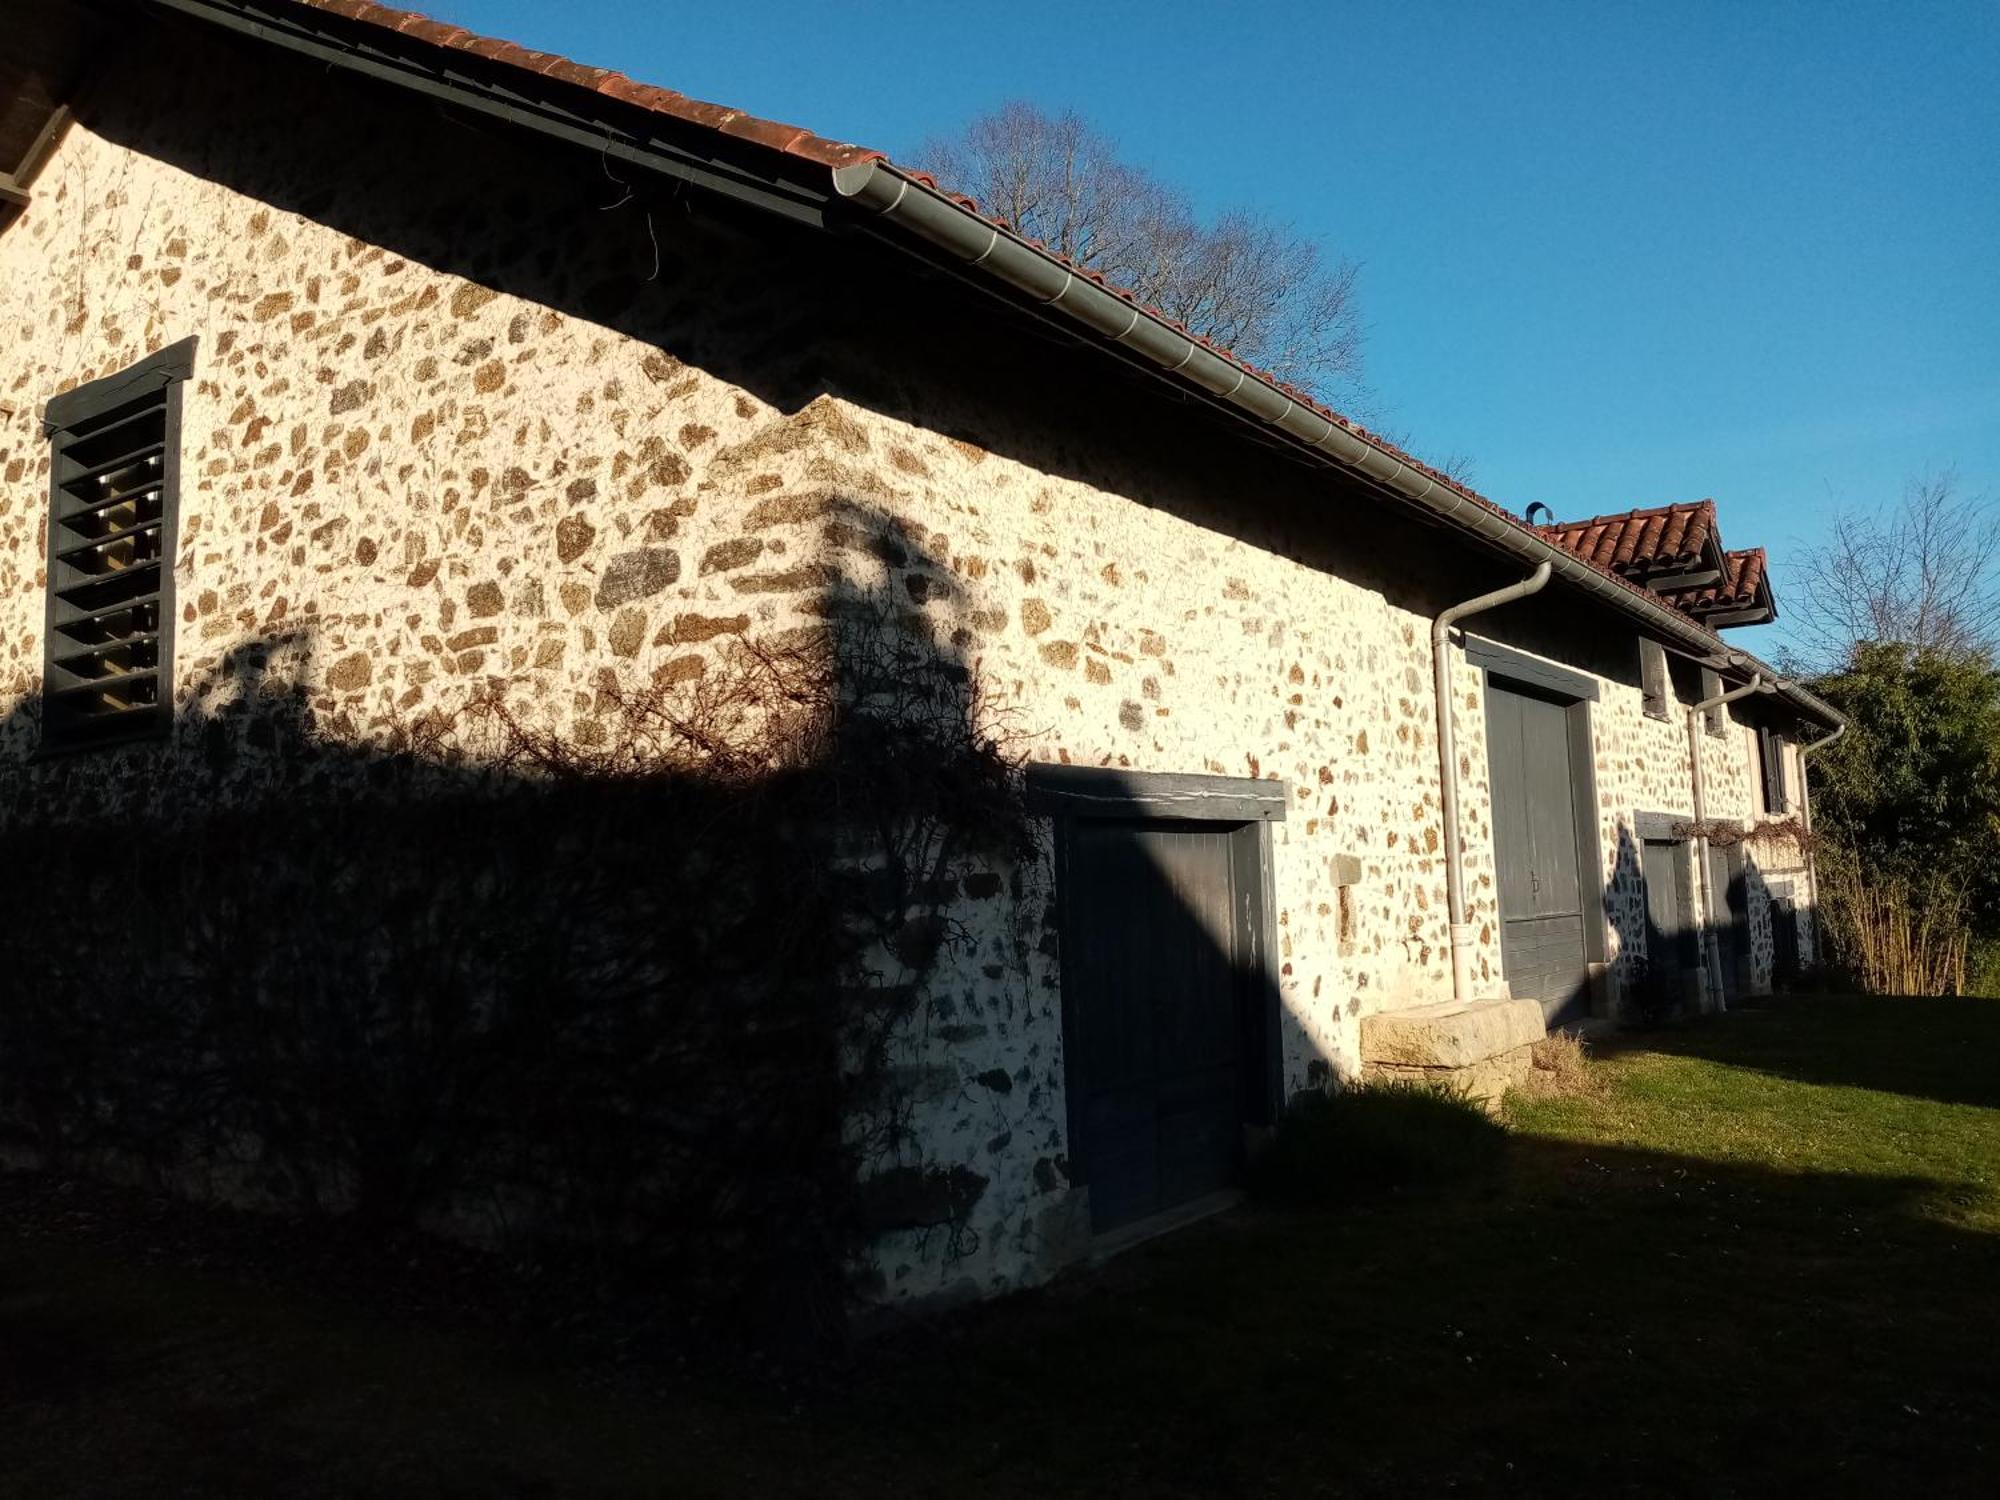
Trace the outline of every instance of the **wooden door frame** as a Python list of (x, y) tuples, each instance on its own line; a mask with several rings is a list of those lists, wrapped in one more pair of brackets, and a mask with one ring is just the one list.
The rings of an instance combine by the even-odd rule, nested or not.
[[(1606, 899), (1596, 780), (1592, 706), (1601, 697), (1597, 679), (1482, 638), (1467, 636), (1463, 644), (1467, 660), (1481, 670), (1481, 699), (1486, 725), (1490, 727), (1489, 694), (1496, 681), (1505, 690), (1525, 690), (1544, 699), (1554, 699), (1564, 708), (1571, 765), (1572, 819), (1577, 845), (1579, 881), (1589, 880), (1592, 892), (1580, 891), (1588, 1013), (1597, 1018), (1609, 1011), (1605, 976), (1608, 962), (1610, 917)], [(1496, 865), (1494, 900), (1499, 909), (1497, 822), (1489, 812), (1489, 826), (1496, 829), (1490, 854)], [(1494, 796), (1491, 740), (1486, 745), (1489, 800)], [(1503, 979), (1505, 975), (1505, 935), (1499, 943)]]
[(1238, 985), (1239, 1019), (1255, 1025), (1254, 1048), (1246, 1049), (1240, 1087), (1245, 1126), (1275, 1125), (1282, 1088), (1282, 1017), (1271, 823), (1286, 820), (1287, 792), (1280, 782), (1207, 775), (1143, 772), (1037, 763), (1026, 767), (1027, 808), (1031, 815), (1049, 817), (1053, 830), (1055, 927), (1057, 931), (1069, 1180), (1073, 1186), (1089, 1187), (1091, 1165), (1081, 1126), (1081, 1106), (1087, 1092), (1076, 1005), (1079, 989), (1073, 969), (1073, 945), (1066, 940), (1070, 915), (1069, 857), (1074, 829), (1079, 822), (1181, 821), (1214, 825), (1228, 836), (1236, 901), (1230, 963)]

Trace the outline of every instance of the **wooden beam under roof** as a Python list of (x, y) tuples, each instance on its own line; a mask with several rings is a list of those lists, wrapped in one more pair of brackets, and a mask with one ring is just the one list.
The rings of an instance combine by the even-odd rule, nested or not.
[(90, 0), (10, 0), (4, 50), (0, 48), (0, 228), (30, 205), (35, 177), (52, 154), (70, 120), (69, 102), (92, 60), (102, 52), (109, 31), (102, 11)]

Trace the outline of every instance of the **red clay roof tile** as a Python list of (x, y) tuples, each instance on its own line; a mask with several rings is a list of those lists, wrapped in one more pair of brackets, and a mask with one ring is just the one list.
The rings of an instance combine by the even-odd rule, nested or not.
[(1767, 563), (1765, 548), (1759, 547), (1724, 553), (1721, 579), (1716, 583), (1693, 589), (1674, 591), (1662, 595), (1675, 607), (1696, 616), (1715, 612), (1753, 608), (1759, 603), (1760, 590), (1766, 589)]
[(1691, 588), (1657, 590), (1658, 598), (1693, 618), (1756, 606), (1767, 575), (1764, 548), (1721, 552), (1714, 500), (1706, 499), (1540, 526), (1535, 529), (1581, 559), (1635, 582), (1696, 567), (1705, 561), (1720, 567), (1720, 581)]
[(1535, 528), (1543, 535), (1585, 561), (1621, 574), (1640, 574), (1688, 567), (1701, 561), (1712, 544), (1719, 546), (1714, 501), (1708, 499), (1565, 522), (1554, 522)]

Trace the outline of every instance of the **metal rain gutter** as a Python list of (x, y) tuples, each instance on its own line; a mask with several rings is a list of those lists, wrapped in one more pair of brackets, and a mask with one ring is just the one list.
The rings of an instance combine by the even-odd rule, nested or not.
[[(1477, 501), (1360, 434), (1326, 417), (1175, 327), (885, 162), (873, 160), (833, 169), (833, 184), (839, 196), (951, 254), (959, 260), (1239, 409), (1336, 463), (1534, 568), (1547, 565), (1556, 577), (1640, 622), (1695, 654), (1713, 656), (1720, 637), (1637, 590), (1593, 568), (1513, 517)], [(1793, 707), (1829, 725), (1844, 722), (1837, 711), (1804, 688), (1786, 682), (1779, 692)]]
[(1806, 871), (1815, 913), (1814, 939), (1816, 959), (1823, 958), (1817, 914), (1819, 899), (1813, 809), (1807, 757), (1814, 752), (1831, 746), (1848, 732), (1849, 724), (1843, 721), (1828, 734), (1799, 747), (1800, 785), (1800, 822), (1804, 840), (1804, 852)]
[[(627, 126), (646, 123), (644, 112), (604, 101), (601, 113), (581, 114), (510, 85), (506, 70), (481, 70), (479, 57), (430, 46), (398, 45), (398, 33), (380, 31), (372, 22), (360, 40), (341, 34), (352, 18), (337, 11), (294, 5), (271, 7), (260, 0), (147, 0), (152, 8), (187, 17), (284, 49), (318, 63), (386, 83), (503, 125), (520, 127), (590, 152), (602, 162), (615, 161), (682, 181), (816, 227), (823, 227), (826, 198), (822, 190), (749, 171), (721, 156), (704, 156), (655, 136), (635, 135)], [(484, 71), (498, 72), (498, 81), (483, 76)]]

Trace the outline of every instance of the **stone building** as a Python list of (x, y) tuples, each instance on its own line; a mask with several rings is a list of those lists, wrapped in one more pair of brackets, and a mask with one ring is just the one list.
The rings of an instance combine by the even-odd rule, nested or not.
[[(884, 1045), (898, 1128), (857, 1148), (870, 1202), (869, 1294), (889, 1301), (1006, 1288), (1220, 1201), (1248, 1141), (1298, 1093), (1379, 1072), (1503, 1084), (1544, 1029), (1764, 994), (1814, 957), (1803, 749), (1840, 725), (1832, 709), (1715, 633), (1775, 609), (1761, 551), (1723, 552), (1713, 502), (1532, 525), (982, 216), (978, 206), (875, 154), (359, 0), (25, 0), (0, 71), (0, 814), (10, 832), (71, 828), (101, 848), (138, 820), (180, 829), (369, 776), (479, 696), (528, 744), (603, 748), (630, 693), (713, 684), (740, 647), (790, 650), (864, 615), (946, 666), (1023, 769), (1026, 853), (941, 865), (940, 944), (881, 947), (863, 967), (905, 1002)], [(1439, 625), (1451, 607), (1505, 589), (1519, 596)]]

